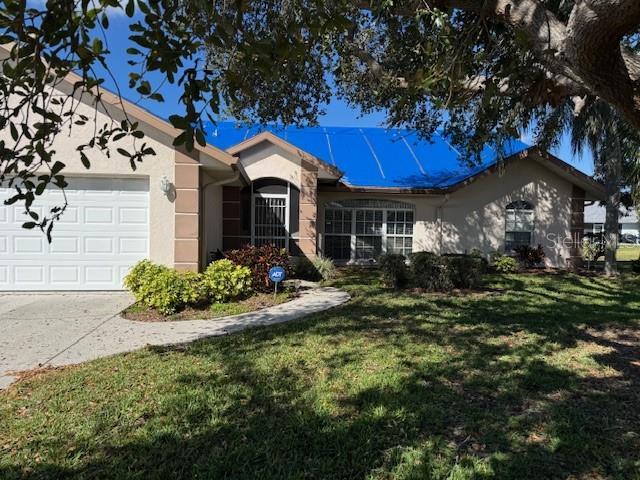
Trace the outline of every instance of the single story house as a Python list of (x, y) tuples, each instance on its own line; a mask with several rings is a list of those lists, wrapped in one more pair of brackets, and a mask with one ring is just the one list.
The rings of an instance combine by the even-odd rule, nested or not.
[[(171, 145), (178, 132), (170, 124), (139, 107), (105, 93), (110, 117), (123, 119), (123, 104), (128, 115), (137, 119), (147, 135), (146, 141), (157, 153), (132, 170), (128, 159), (115, 154), (108, 158), (98, 151), (90, 152), (91, 169), (83, 167), (74, 148), (91, 135), (92, 123), (73, 128), (72, 136), (60, 135), (55, 142), (55, 158), (65, 162), (69, 185), (66, 191), (69, 205), (63, 219), (55, 225), (51, 244), (40, 231), (20, 228), (25, 219), (22, 205), (0, 205), (0, 290), (119, 290), (129, 267), (142, 258), (187, 270), (202, 270), (215, 252), (251, 244), (273, 243), (285, 247), (294, 255), (324, 255), (343, 263), (372, 263), (380, 253), (428, 251), (443, 253), (510, 251), (517, 245), (543, 245), (549, 266), (565, 267), (580, 254), (575, 238), (582, 235), (584, 201), (604, 198), (600, 184), (550, 154), (514, 141), (503, 161), (487, 146), (480, 165), (464, 165), (456, 151), (442, 137), (428, 144), (407, 131), (357, 128), (256, 129), (222, 123), (208, 129), (208, 144), (189, 152)], [(51, 187), (34, 205), (43, 214), (63, 201), (63, 193)], [(79, 112), (91, 117), (94, 99), (83, 97)], [(0, 199), (10, 196), (8, 188), (0, 189)], [(73, 74), (61, 88), (72, 88)], [(109, 118), (100, 110), (98, 124)]]
[[(626, 244), (636, 244), (640, 243), (640, 225), (635, 207), (628, 208), (621, 206), (619, 210), (619, 220), (618, 227), (620, 242)], [(584, 233), (596, 235), (603, 233), (606, 214), (605, 207), (598, 202), (588, 202), (585, 207), (584, 220)]]

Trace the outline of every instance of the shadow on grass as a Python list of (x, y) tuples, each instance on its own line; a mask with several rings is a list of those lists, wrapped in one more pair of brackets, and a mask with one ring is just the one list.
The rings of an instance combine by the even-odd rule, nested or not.
[(5, 478), (306, 478), (403, 478), (407, 479), (466, 478), (637, 478), (640, 474), (640, 338), (638, 334), (639, 295), (633, 284), (621, 289), (607, 281), (570, 276), (529, 278), (518, 276), (495, 277), (490, 282), (502, 295), (464, 298), (392, 292), (380, 288), (370, 272), (354, 271), (336, 281), (353, 295), (352, 303), (304, 321), (182, 347), (151, 349), (151, 355), (185, 368), (175, 374), (170, 384), (147, 392), (159, 400), (119, 437), (110, 434), (114, 422), (99, 424), (88, 444), (76, 446), (83, 454), (75, 461), (58, 462), (54, 454), (77, 442), (72, 431), (56, 438), (38, 437), (30, 449), (39, 452), (41, 462), (0, 462), (0, 477)]

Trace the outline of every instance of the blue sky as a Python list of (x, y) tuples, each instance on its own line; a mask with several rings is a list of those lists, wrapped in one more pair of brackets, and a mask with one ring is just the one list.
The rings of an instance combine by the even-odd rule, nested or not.
[[(113, 10), (110, 27), (107, 31), (107, 44), (112, 53), (109, 58), (112, 71), (125, 98), (135, 102), (139, 101), (139, 96), (135, 91), (128, 88), (128, 73), (134, 69), (126, 63), (128, 57), (125, 52), (129, 46), (133, 46), (128, 39), (129, 32), (128, 25), (130, 21), (122, 11)], [(364, 115), (357, 109), (351, 107), (342, 101), (335, 99), (324, 107), (325, 113), (318, 119), (321, 126), (349, 126), (372, 127), (380, 126), (384, 119), (384, 114), (381, 112)], [(179, 87), (165, 83), (161, 90), (166, 102), (160, 103), (152, 101), (141, 102), (138, 104), (159, 116), (165, 118), (180, 109), (177, 100), (180, 93)], [(588, 153), (581, 158), (573, 156), (567, 139), (553, 153), (589, 175), (593, 172), (592, 160)], [(523, 142), (531, 144), (531, 134), (526, 132), (520, 137)], [(156, 86), (163, 78), (157, 76), (149, 78)], [(115, 88), (113, 83), (110, 79), (105, 85), (110, 89)]]

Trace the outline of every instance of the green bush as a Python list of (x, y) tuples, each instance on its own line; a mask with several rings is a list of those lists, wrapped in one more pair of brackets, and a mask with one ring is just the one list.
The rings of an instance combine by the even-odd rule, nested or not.
[(454, 287), (450, 277), (448, 265), (445, 260), (441, 257), (429, 252), (418, 252), (411, 255), (411, 272), (413, 280), (416, 286), (431, 291), (449, 291)]
[(480, 260), (482, 265), (481, 266), (482, 270), (481, 273), (484, 274), (488, 272), (489, 268), (489, 262), (487, 259), (486, 255), (480, 250), (476, 248), (474, 248), (469, 252), (469, 256)]
[(464, 289), (475, 288), (480, 284), (482, 274), (485, 270), (483, 261), (484, 259), (469, 255), (448, 255), (443, 258), (448, 268), (448, 272), (452, 285), (456, 288), (462, 288)]
[(137, 302), (157, 310), (163, 314), (172, 314), (188, 305), (196, 304), (206, 298), (206, 291), (200, 274), (193, 272), (179, 272), (174, 269), (161, 265), (154, 264), (147, 260), (143, 260), (134, 266), (124, 280), (125, 286), (133, 293)]
[(406, 258), (400, 254), (387, 254), (379, 257), (378, 261), (382, 275), (382, 280), (385, 286), (396, 288), (404, 287), (408, 283), (409, 277), (409, 272), (406, 263)]
[(336, 274), (336, 268), (332, 259), (323, 257), (315, 257), (311, 259), (304, 257), (299, 257), (296, 261), (294, 267), (294, 276), (297, 278), (312, 281), (317, 281), (322, 280), (326, 281), (335, 278)]
[(145, 259), (138, 262), (132, 267), (127, 275), (124, 279), (124, 284), (127, 289), (133, 293), (136, 297), (144, 284), (148, 283), (151, 278), (164, 271), (167, 267), (161, 265), (155, 264), (149, 260)]
[(259, 247), (248, 245), (240, 249), (225, 252), (225, 257), (230, 260), (235, 264), (248, 267), (251, 271), (252, 275), (252, 287), (255, 291), (266, 292), (273, 290), (273, 285), (268, 276), (269, 269), (274, 266), (282, 266), (285, 270), (287, 276), (290, 277), (293, 271), (287, 250), (286, 249), (266, 244)]
[(494, 261), (493, 268), (499, 273), (512, 273), (518, 271), (518, 263), (515, 258), (508, 256), (497, 256)]
[(252, 276), (251, 271), (248, 267), (237, 265), (227, 259), (223, 259), (214, 262), (209, 265), (201, 277), (206, 290), (207, 295), (216, 302), (227, 302), (232, 299), (246, 295), (251, 291)]

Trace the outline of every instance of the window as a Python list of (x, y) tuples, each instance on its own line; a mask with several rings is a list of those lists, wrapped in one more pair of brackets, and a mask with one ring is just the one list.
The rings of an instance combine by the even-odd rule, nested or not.
[(352, 212), (349, 210), (327, 210), (325, 217), (325, 234), (350, 234), (352, 225)]
[(408, 256), (412, 251), (412, 242), (414, 215), (413, 208), (410, 204), (393, 201), (364, 199), (329, 203), (325, 211), (324, 245), (323, 254), (335, 260), (348, 261), (370, 261), (385, 253), (399, 253)]
[(350, 260), (351, 256), (351, 236), (340, 236), (330, 235), (332, 236), (325, 236), (324, 255), (335, 260), (344, 261)]
[(369, 260), (377, 258), (382, 252), (382, 236), (356, 236), (356, 243), (355, 256), (356, 260)]
[(507, 205), (506, 210), (505, 247), (505, 251), (509, 252), (520, 246), (527, 245), (531, 245), (532, 241), (534, 219), (533, 216), (533, 206), (528, 202), (520, 200)]
[(407, 256), (412, 253), (413, 216), (413, 211), (390, 211), (387, 211), (386, 233), (387, 235), (387, 253), (401, 254)]

